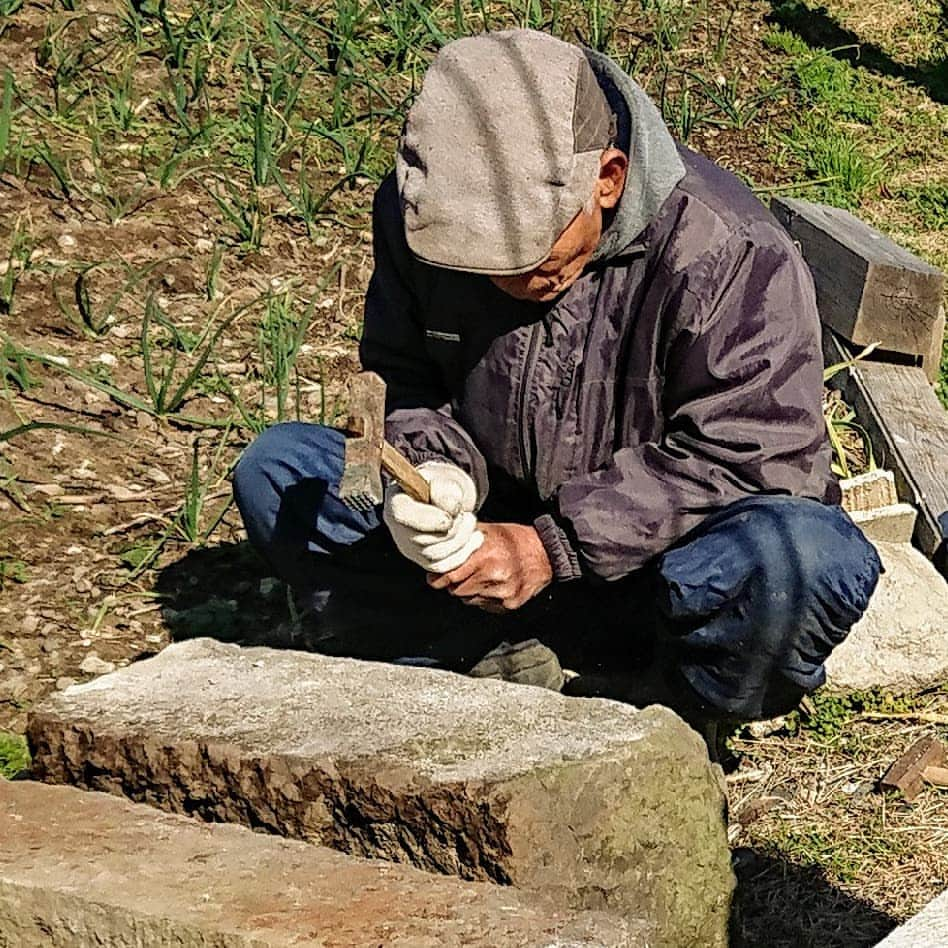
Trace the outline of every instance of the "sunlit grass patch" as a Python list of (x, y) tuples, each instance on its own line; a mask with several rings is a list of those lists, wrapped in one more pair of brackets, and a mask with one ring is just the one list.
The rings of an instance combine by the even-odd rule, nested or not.
[(29, 769), (30, 764), (30, 757), (26, 741), (21, 735), (0, 732), (0, 778), (12, 779)]

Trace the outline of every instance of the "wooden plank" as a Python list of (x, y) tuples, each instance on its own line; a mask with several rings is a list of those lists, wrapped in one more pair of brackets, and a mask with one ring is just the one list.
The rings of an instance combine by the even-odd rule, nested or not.
[(931, 349), (928, 355), (922, 355), (922, 367), (930, 383), (934, 385), (938, 381), (940, 374), (940, 367), (945, 340), (946, 322), (946, 309), (942, 307), (939, 317), (934, 326)]
[(793, 198), (775, 198), (770, 205), (773, 213), (798, 244), (814, 278), (821, 320), (858, 347), (876, 343), (884, 350), (930, 359), (940, 320), (942, 300), (945, 289), (945, 274), (846, 211)]
[[(908, 366), (864, 360), (838, 373), (830, 382), (853, 408), (872, 441), (877, 463), (894, 471), (899, 497), (919, 508), (914, 540), (942, 573), (948, 575), (948, 414), (939, 402), (921, 369)], [(852, 357), (851, 349), (831, 331), (824, 327), (824, 354), (829, 365)]]

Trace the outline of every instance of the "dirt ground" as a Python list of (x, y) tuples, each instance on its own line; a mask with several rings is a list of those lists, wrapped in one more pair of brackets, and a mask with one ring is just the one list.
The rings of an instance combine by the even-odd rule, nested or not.
[[(248, 548), (227, 478), (242, 448), (268, 423), (293, 418), (334, 421), (342, 408), (343, 381), (356, 367), (362, 298), (371, 272), (370, 202), (375, 183), (390, 164), (397, 121), (373, 123), (372, 85), (343, 89), (357, 105), (333, 128), (325, 114), (346, 61), (365, 73), (386, 69), (386, 95), (400, 103), (431, 50), (418, 36), (393, 52), (365, 23), (365, 60), (346, 53), (338, 34), (346, 4), (286, 16), (293, 30), (269, 33), (255, 17), (223, 27), (235, 4), (209, 4), (208, 23), (193, 24), (186, 4), (173, 22), (194, 46), (174, 60), (163, 36), (148, 3), (126, 7), (98, 1), (59, 4), (0, 2), (0, 78), (15, 78), (11, 130), (5, 135), (0, 87), (0, 572), (0, 731), (22, 734), (29, 709), (50, 691), (157, 652), (175, 636), (206, 634), (241, 642), (306, 645), (284, 588)], [(922, 730), (948, 735), (944, 726), (865, 722), (854, 705), (838, 711), (831, 739), (803, 715), (801, 728), (735, 741), (743, 762), (731, 778), (732, 836), (742, 888), (739, 942), (749, 945), (868, 945), (947, 885), (946, 819), (932, 794), (916, 809), (888, 800), (873, 789), (882, 769)], [(760, 193), (809, 193), (804, 162), (782, 143), (801, 107), (785, 62), (762, 40), (773, 28), (774, 3), (684, 3), (660, 31), (653, 4), (642, 2), (642, 12), (616, 20), (611, 43), (696, 148), (755, 184)], [(923, 227), (892, 186), (878, 184), (863, 199), (862, 212), (938, 262), (948, 259), (940, 218)], [(291, 63), (305, 80), (285, 137), (278, 121), (266, 126), (280, 178), (260, 167), (260, 128), (278, 102), (272, 62)], [(920, 81), (891, 75), (877, 81), (946, 130), (948, 122)], [(711, 120), (717, 106), (701, 93), (732, 82), (746, 90), (731, 121)], [(915, 152), (915, 181), (948, 180), (932, 163), (939, 143), (910, 144), (898, 146)], [(321, 63), (315, 66), (288, 38), (308, 25)], [(905, 41), (899, 53), (913, 69), (930, 47)], [(271, 76), (266, 109), (246, 105), (265, 74)], [(940, 709), (943, 694), (934, 692), (912, 700)], [(168, 85), (182, 75), (184, 107)], [(369, 129), (361, 141), (345, 139), (352, 127)], [(306, 203), (305, 180), (323, 201)], [(494, 6), (497, 26), (513, 17)], [(582, 5), (563, 15), (581, 21)], [(691, 126), (691, 108), (706, 116)]]

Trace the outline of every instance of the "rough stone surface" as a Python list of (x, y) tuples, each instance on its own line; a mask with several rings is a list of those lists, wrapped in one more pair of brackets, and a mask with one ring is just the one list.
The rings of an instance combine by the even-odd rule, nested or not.
[(878, 469), (854, 477), (842, 479), (839, 483), (842, 494), (841, 504), (845, 510), (851, 514), (860, 511), (870, 511), (878, 507), (894, 505), (899, 502), (893, 471)]
[(266, 836), (235, 826), (203, 824), (103, 794), (0, 779), (0, 824), (4, 829), (0, 857), (0, 947), (5, 948), (135, 948), (172, 945), (182, 948), (272, 948), (286, 946), (422, 948), (441, 946), (605, 946), (645, 948), (651, 942), (645, 925), (600, 913), (569, 913), (538, 894), (429, 874), (413, 868), (358, 859), (305, 843)]
[(906, 503), (898, 503), (869, 510), (851, 512), (850, 517), (860, 528), (868, 539), (874, 543), (911, 543), (917, 517), (917, 509)]
[(896, 691), (906, 691), (926, 687), (948, 679), (948, 583), (922, 554), (909, 545), (877, 543), (886, 572), (882, 576), (865, 615), (827, 661), (827, 687), (837, 691), (884, 688)]
[(929, 903), (922, 911), (899, 927), (878, 944), (877, 948), (944, 948), (948, 943), (948, 890)]
[(649, 921), (660, 935), (654, 945), (723, 947), (733, 883), (723, 818), (723, 799), (699, 736), (665, 708), (638, 710), (615, 702), (569, 698), (539, 689), (437, 671), (258, 648), (244, 649), (203, 639), (173, 645), (154, 658), (51, 696), (32, 714), (28, 730), (37, 778), (125, 794), (133, 799), (212, 820), (234, 822), (327, 845), (357, 855), (411, 863), (419, 868), (539, 890), (569, 908), (613, 911)]

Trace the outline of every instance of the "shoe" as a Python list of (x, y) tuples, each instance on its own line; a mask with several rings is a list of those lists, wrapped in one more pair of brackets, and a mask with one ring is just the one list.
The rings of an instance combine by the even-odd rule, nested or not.
[(467, 672), (470, 677), (487, 678), (546, 688), (554, 691), (562, 690), (565, 678), (559, 660), (553, 651), (534, 638), (516, 643), (503, 642), (489, 652)]
[(582, 674), (566, 683), (562, 693), (576, 697), (599, 697), (631, 704), (639, 708), (657, 704), (671, 709), (699, 734), (705, 743), (710, 761), (726, 770), (733, 769), (735, 758), (725, 743), (739, 725), (739, 721), (716, 712), (701, 701), (697, 694), (681, 679), (675, 680), (654, 663), (634, 674)]

